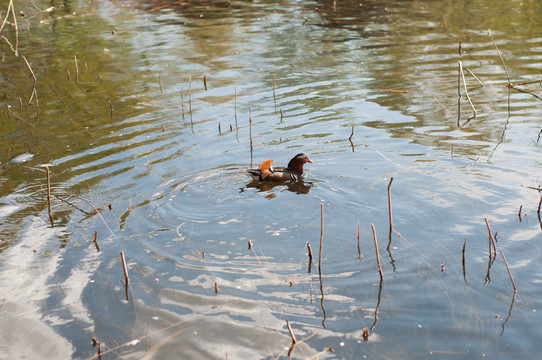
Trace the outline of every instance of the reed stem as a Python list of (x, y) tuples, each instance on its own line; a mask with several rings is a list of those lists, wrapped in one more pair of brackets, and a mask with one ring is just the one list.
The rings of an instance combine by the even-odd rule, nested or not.
[(383, 274), (381, 266), (379, 253), (377, 239), (376, 233), (375, 229), (374, 224), (371, 223), (371, 226), (373, 234), (374, 239), (375, 249), (378, 267), (379, 272), (381, 280), (383, 280)]
[(51, 209), (51, 200), (50, 181), (50, 171), (48, 166), (45, 166), (46, 170), (47, 186), (47, 191), (48, 211), (49, 217), (51, 224), (51, 226), (54, 227), (54, 223), (52, 214)]
[(99, 246), (97, 242), (97, 236), (98, 232), (99, 231), (95, 230), (93, 241), (97, 250), (97, 252), (100, 252), (100, 250)]
[(323, 203), (320, 204), (321, 212), (321, 227), (320, 240), (319, 259), (318, 267), (320, 275), (321, 275), (321, 269), (322, 255), (323, 237), (323, 223), (324, 219), (323, 210)]
[(511, 280), (514, 291), (514, 295), (515, 294), (517, 293), (517, 289), (511, 272), (507, 261), (505, 257), (504, 253), (501, 249), (500, 251), (506, 266), (510, 279)]
[(79, 71), (78, 67), (77, 58), (75, 54), (74, 57), (74, 62), (76, 77), (76, 83), (79, 83)]
[(125, 279), (126, 285), (130, 284), (129, 283), (129, 280), (128, 271), (125, 258), (124, 251), (121, 251), (120, 254), (123, 267)]
[(292, 340), (292, 344), (296, 344), (297, 342), (297, 341), (290, 325), (289, 321), (287, 319), (286, 321), (287, 327), (288, 329)]

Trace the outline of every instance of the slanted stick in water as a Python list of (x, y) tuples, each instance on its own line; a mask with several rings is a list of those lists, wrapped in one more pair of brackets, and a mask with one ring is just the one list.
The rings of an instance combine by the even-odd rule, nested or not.
[(130, 284), (129, 283), (129, 280), (128, 271), (125, 258), (124, 251), (121, 251), (120, 254), (124, 272), (126, 285)]
[(502, 250), (500, 250), (502, 256), (504, 261), (507, 268), (508, 273), (514, 290), (514, 294), (518, 292), (517, 291), (513, 277), (511, 272), (507, 261)]
[(459, 64), (461, 76), (463, 83), (465, 94), (470, 105), (473, 110), (474, 113), (473, 118), (476, 118), (477, 116), (477, 111), (472, 102), (467, 89), (466, 81), (464, 75), (462, 63), (463, 62), (459, 61)]
[(292, 344), (296, 344), (297, 342), (297, 341), (290, 325), (289, 321), (287, 319), (286, 321), (287, 327), (290, 334), (292, 340)]
[(500, 51), (497, 46), (490, 29), (488, 29), (488, 34), (491, 39), (496, 50), (503, 65), (508, 82), (508, 87), (512, 86), (511, 85), (509, 74), (505, 63)]
[(383, 274), (381, 266), (379, 253), (377, 239), (376, 233), (375, 229), (374, 224), (371, 223), (371, 226), (373, 234), (375, 247), (377, 261), (378, 267), (379, 272), (381, 280), (383, 280)]
[(484, 218), (485, 220), (489, 235), (490, 245), (490, 259), (491, 257), (491, 249), (493, 249), (493, 258), (496, 257), (496, 245), (495, 240), (488, 222), (487, 218)]

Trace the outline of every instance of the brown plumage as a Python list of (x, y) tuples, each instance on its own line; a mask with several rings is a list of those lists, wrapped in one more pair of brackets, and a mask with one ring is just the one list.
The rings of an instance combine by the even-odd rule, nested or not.
[(306, 163), (314, 163), (307, 155), (300, 153), (291, 159), (287, 167), (272, 167), (273, 160), (266, 160), (261, 163), (257, 169), (249, 169), (245, 170), (254, 180), (275, 182), (296, 181), (303, 175), (303, 165)]

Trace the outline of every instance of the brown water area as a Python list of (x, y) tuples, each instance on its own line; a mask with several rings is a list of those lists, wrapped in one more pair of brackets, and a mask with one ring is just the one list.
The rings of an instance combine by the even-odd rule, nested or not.
[[(541, 354), (542, 234), (540, 180), (542, 139), (542, 1), (192, 1), (76, 1), (58, 2), (5, 0), (0, 8), (0, 358), (11, 359), (276, 359), (280, 358), (311, 359), (537, 359)], [(284, 166), (298, 153), (310, 155), (302, 181), (283, 183), (253, 181), (243, 170), (274, 158), (273, 167)]]

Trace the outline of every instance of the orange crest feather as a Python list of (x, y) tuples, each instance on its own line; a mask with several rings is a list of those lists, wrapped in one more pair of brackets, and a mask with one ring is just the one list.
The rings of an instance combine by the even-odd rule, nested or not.
[(273, 172), (272, 169), (273, 160), (271, 159), (267, 160), (266, 160), (261, 163), (260, 164), (258, 168), (259, 169), (261, 174), (261, 178), (264, 179)]

